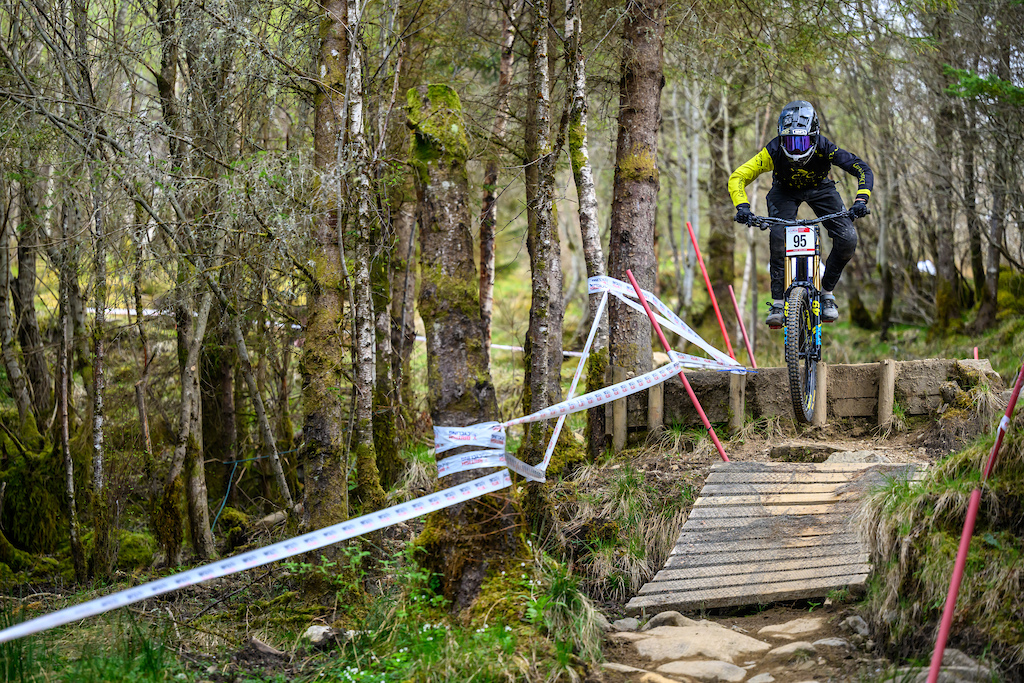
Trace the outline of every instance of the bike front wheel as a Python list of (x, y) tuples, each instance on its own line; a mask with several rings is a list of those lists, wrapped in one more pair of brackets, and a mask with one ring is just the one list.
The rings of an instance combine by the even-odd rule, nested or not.
[(816, 399), (816, 375), (817, 353), (816, 342), (816, 317), (812, 312), (811, 292), (805, 287), (793, 287), (786, 302), (785, 354), (792, 401), (797, 422), (811, 423)]

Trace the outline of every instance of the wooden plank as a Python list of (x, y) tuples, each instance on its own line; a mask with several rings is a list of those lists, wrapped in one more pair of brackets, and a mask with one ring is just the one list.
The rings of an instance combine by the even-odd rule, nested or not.
[(907, 466), (902, 464), (880, 463), (772, 463), (750, 461), (730, 461), (729, 463), (717, 462), (712, 465), (711, 472), (769, 472), (774, 471), (807, 472), (811, 471), (826, 472), (859, 472), (873, 468), (899, 468)]
[(728, 529), (758, 526), (764, 526), (770, 529), (774, 528), (778, 525), (784, 525), (788, 529), (801, 525), (817, 527), (829, 527), (844, 528), (851, 524), (851, 515), (844, 513), (834, 514), (794, 515), (751, 517), (747, 516), (737, 517), (711, 517), (695, 519), (689, 519), (684, 525), (683, 530), (688, 532), (712, 529)]
[(749, 481), (742, 483), (711, 483), (700, 489), (699, 498), (715, 498), (719, 496), (749, 496), (753, 494), (832, 494), (848, 488), (856, 487), (856, 484), (848, 481), (829, 483), (754, 483)]
[(641, 588), (639, 595), (646, 595), (656, 593), (698, 591), (731, 586), (746, 586), (752, 588), (757, 586), (783, 582), (815, 581), (836, 576), (867, 574), (872, 569), (868, 563), (857, 565), (830, 566), (805, 569), (774, 571), (765, 571), (740, 574), (656, 582), (647, 584)]
[(772, 545), (779, 547), (797, 547), (803, 538), (829, 536), (846, 536), (856, 540), (856, 535), (849, 528), (831, 529), (824, 527), (802, 525), (794, 528), (772, 527), (764, 525), (729, 529), (707, 530), (697, 530), (691, 531), (685, 527), (676, 541), (676, 547), (691, 546), (697, 548), (726, 541), (737, 542), (757, 539), (763, 548), (766, 544), (766, 540), (771, 540)]
[(724, 562), (711, 566), (663, 569), (657, 573), (648, 585), (652, 585), (660, 582), (710, 577), (721, 577), (739, 574), (755, 574), (759, 572), (775, 572), (826, 567), (841, 567), (851, 565), (867, 565), (869, 559), (867, 553), (857, 551), (849, 554), (812, 557), (802, 557), (786, 560), (774, 558), (755, 562)]
[(733, 586), (712, 590), (648, 595), (635, 597), (626, 604), (626, 614), (637, 615), (649, 610), (654, 611), (675, 610), (684, 611), (752, 604), (766, 604), (779, 601), (824, 597), (832, 590), (863, 586), (867, 578), (866, 574), (839, 576), (809, 581), (793, 581), (755, 586)]
[[(770, 483), (808, 483), (808, 484), (849, 482), (856, 473), (844, 472), (791, 472), (787, 471), (751, 472), (720, 472), (716, 471), (710, 473), (706, 480), (706, 484)], [(892, 477), (905, 478), (917, 481), (926, 475), (926, 470), (916, 469), (910, 472), (906, 470), (894, 473), (889, 472), (883, 473), (878, 478), (880, 482)], [(871, 470), (860, 476), (874, 478)]]
[(811, 493), (792, 493), (776, 494), (768, 493), (744, 495), (719, 496), (712, 498), (697, 498), (693, 507), (723, 505), (772, 505), (824, 503), (857, 499), (865, 492), (855, 490), (851, 491)]
[(802, 505), (744, 506), (702, 506), (693, 508), (689, 514), (687, 519), (697, 519), (727, 517), (761, 517), (795, 515), (834, 514), (838, 513), (853, 514), (859, 510), (861, 505), (859, 501), (845, 501), (837, 503)]
[(817, 545), (781, 548), (775, 547), (767, 547), (762, 543), (754, 543), (754, 548), (734, 549), (730, 543), (728, 548), (710, 551), (703, 549), (699, 552), (691, 552), (670, 555), (665, 564), (665, 569), (696, 567), (733, 563), (783, 561), (800, 558), (813, 560), (820, 557), (844, 556), (863, 552), (861, 543), (832, 543), (825, 545)]

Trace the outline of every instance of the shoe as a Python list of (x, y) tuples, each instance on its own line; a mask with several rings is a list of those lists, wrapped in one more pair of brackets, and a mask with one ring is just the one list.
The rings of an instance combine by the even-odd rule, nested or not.
[(781, 329), (785, 323), (784, 309), (782, 304), (776, 304), (773, 302), (766, 302), (769, 307), (769, 312), (765, 322), (770, 329)]
[(839, 316), (839, 311), (835, 299), (823, 297), (821, 300), (821, 313), (820, 317), (822, 322), (829, 323), (835, 322)]

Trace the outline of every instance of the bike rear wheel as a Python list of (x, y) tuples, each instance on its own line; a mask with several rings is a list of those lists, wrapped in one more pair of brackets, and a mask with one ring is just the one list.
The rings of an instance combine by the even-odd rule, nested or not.
[(797, 422), (809, 423), (812, 421), (816, 397), (816, 372), (815, 317), (812, 313), (810, 291), (804, 287), (793, 287), (786, 303), (785, 353), (792, 401)]

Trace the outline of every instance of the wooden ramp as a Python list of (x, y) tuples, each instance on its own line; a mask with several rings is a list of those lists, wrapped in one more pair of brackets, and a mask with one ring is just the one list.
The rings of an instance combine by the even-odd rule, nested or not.
[(733, 462), (715, 464), (664, 567), (626, 606), (627, 613), (634, 614), (770, 603), (775, 601), (824, 597), (832, 590), (863, 585), (870, 570), (866, 549), (859, 542), (852, 522), (866, 492), (894, 477), (917, 478), (915, 470), (921, 466), (855, 463), (775, 463)]

